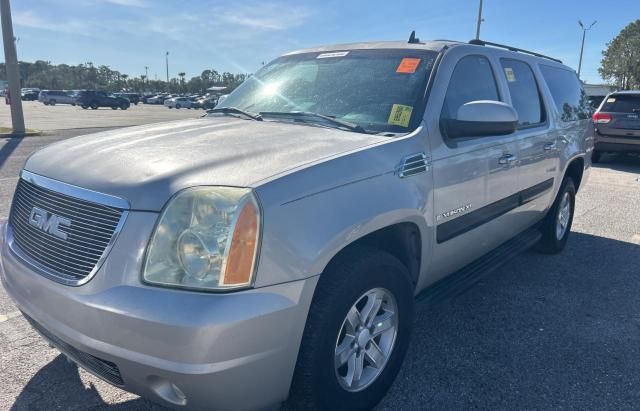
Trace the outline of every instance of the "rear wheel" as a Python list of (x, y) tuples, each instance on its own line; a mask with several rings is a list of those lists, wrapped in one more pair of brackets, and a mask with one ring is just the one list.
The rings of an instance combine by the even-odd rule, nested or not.
[(576, 189), (573, 180), (569, 177), (565, 177), (554, 203), (548, 213), (543, 220), (540, 227), (543, 236), (537, 246), (538, 251), (545, 253), (552, 254), (558, 253), (564, 249), (570, 233), (574, 214)]
[(412, 325), (414, 298), (409, 274), (405, 266), (393, 256), (383, 251), (364, 247), (351, 250), (336, 259), (320, 278), (309, 313), (296, 367), (290, 398), (286, 406), (293, 409), (305, 409), (356, 410), (372, 408), (381, 400), (395, 379), (407, 351)]
[(127, 110), (129, 106), (127, 103), (122, 103), (120, 107), (122, 111), (123, 110)]
[(181, 105), (180, 104), (176, 104), (175, 107), (176, 109), (180, 109), (181, 107)]
[(114, 106), (110, 108), (113, 110), (117, 110), (118, 107)]
[(50, 105), (52, 105), (52, 106), (56, 104), (56, 100), (55, 99), (51, 99), (53, 100), (50, 100)]
[(92, 110), (94, 110), (98, 109), (98, 107), (97, 102), (96, 104), (95, 102), (90, 105), (90, 106)]
[(88, 106), (86, 105), (82, 105), (82, 107), (81, 105), (82, 109), (86, 110), (87, 108), (88, 110)]

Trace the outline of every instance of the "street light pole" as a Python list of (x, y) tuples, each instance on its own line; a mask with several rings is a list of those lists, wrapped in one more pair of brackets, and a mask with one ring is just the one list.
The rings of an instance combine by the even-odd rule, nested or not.
[(480, 34), (481, 24), (483, 20), (482, 16), (483, 4), (483, 0), (480, 0), (478, 14), (477, 21), (476, 36), (476, 40), (479, 40), (480, 38)]
[(580, 54), (578, 71), (577, 73), (579, 80), (580, 78), (582, 61), (583, 57), (583, 53), (586, 34), (586, 32), (592, 28), (597, 22), (597, 20), (592, 23), (588, 28), (585, 28), (585, 27), (580, 19), (578, 22), (583, 32), (581, 46)]
[(169, 80), (169, 72), (168, 59), (169, 53), (167, 50), (166, 55), (166, 76), (167, 86), (168, 88)]
[(25, 131), (24, 119), (21, 100), (19, 72), (17, 55), (11, 17), (10, 4), (9, 0), (0, 0), (0, 12), (5, 58), (5, 62), (8, 84), (12, 122), (13, 134), (23, 134)]

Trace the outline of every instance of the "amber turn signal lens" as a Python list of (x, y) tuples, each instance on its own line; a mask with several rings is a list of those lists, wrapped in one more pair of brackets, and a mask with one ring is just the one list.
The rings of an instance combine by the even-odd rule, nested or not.
[(233, 234), (225, 270), (220, 282), (221, 286), (232, 286), (245, 285), (251, 282), (253, 271), (258, 238), (258, 229), (259, 223), (257, 205), (252, 201), (247, 201), (244, 205), (238, 217)]

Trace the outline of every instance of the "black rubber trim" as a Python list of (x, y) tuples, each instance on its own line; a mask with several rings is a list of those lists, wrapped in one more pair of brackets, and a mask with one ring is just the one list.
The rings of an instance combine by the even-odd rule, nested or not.
[(522, 205), (539, 197), (549, 190), (553, 187), (554, 179), (551, 178), (508, 197), (502, 199), (469, 213), (461, 216), (437, 226), (437, 242), (442, 243), (454, 238), (493, 220)]

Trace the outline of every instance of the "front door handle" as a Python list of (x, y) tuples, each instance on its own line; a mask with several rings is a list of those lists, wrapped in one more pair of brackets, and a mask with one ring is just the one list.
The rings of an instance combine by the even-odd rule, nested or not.
[(510, 167), (511, 166), (517, 161), (517, 157), (511, 154), (507, 154), (499, 158), (498, 163), (501, 165)]
[(549, 151), (555, 149), (556, 147), (556, 143), (554, 142), (549, 142), (544, 145), (544, 149), (545, 151)]

